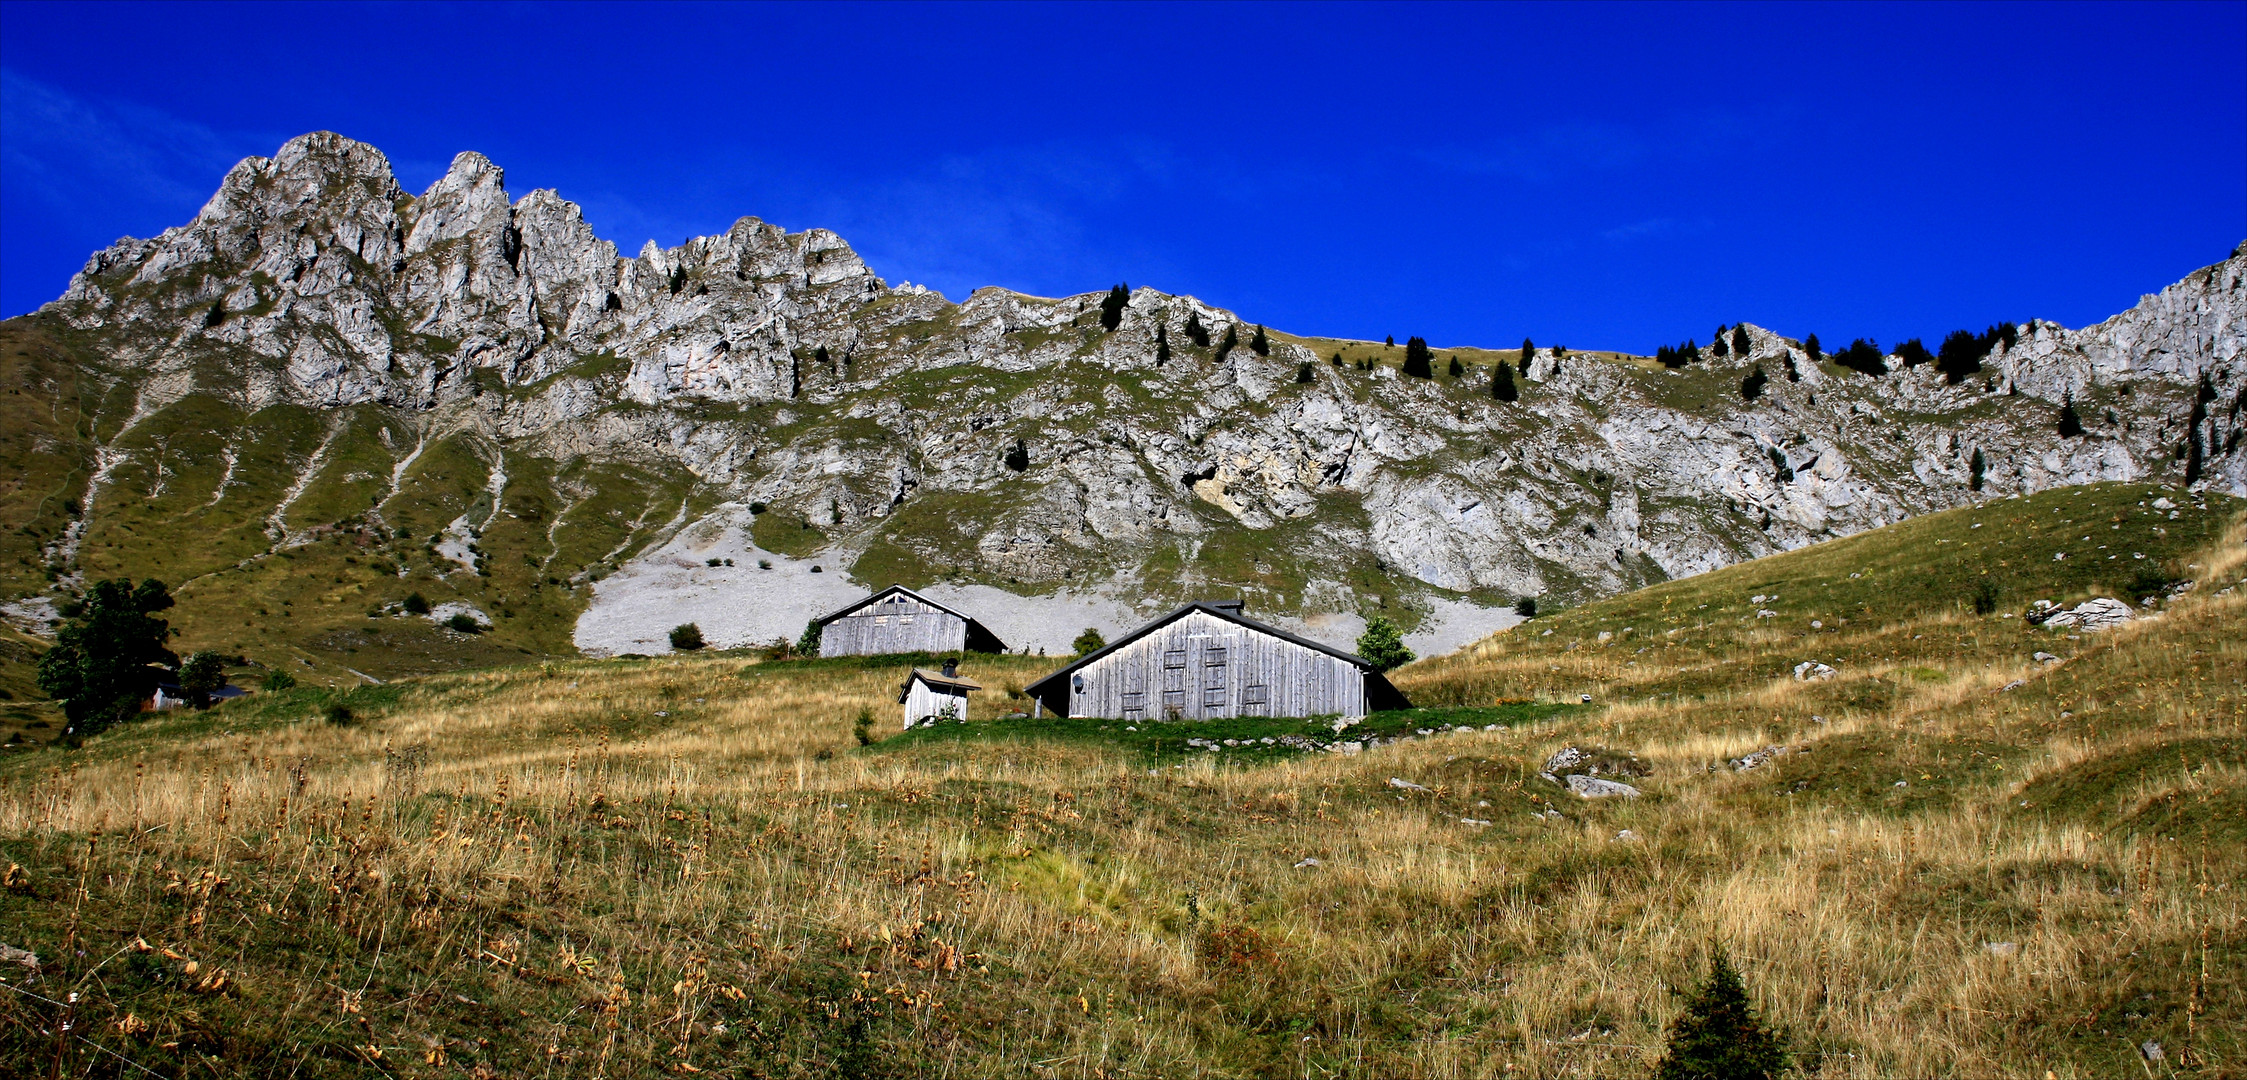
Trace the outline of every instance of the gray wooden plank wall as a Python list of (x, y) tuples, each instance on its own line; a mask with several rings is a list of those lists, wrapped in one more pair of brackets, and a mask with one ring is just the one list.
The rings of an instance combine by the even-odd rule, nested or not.
[(1359, 667), (1318, 651), (1196, 611), (1080, 669), (1086, 692), (1070, 696), (1072, 716), (1154, 720), (1170, 718), (1198, 720), (1240, 716), (1296, 717), (1365, 714), (1365, 678)]
[(966, 717), (968, 706), (966, 692), (961, 690), (940, 690), (919, 679), (909, 678), (909, 686), (904, 704), (903, 727), (908, 729), (927, 717), (940, 715), (948, 705), (956, 709), (955, 717)]
[(906, 596), (893, 594), (828, 623), (822, 630), (820, 649), (821, 656), (874, 655), (915, 652), (955, 652), (964, 650), (967, 632), (966, 620)]

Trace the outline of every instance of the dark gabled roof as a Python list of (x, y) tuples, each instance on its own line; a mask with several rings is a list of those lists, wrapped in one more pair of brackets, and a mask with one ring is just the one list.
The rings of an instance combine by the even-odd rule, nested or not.
[(1237, 601), (1218, 602), (1202, 601), (1187, 604), (1145, 624), (1102, 648), (1084, 656), (1025, 688), (1025, 692), (1035, 695), (1041, 686), (1059, 679), (1065, 679), (1078, 670), (1192, 612), (1200, 611), (1226, 621), (1333, 657), (1354, 665), (1372, 675), (1381, 674), (1372, 663), (1356, 655), (1247, 618), (1241, 614), (1242, 604)]
[(937, 689), (958, 689), (964, 693), (984, 689), (979, 683), (959, 676), (947, 676), (939, 672), (933, 672), (919, 668), (913, 668), (905, 682), (901, 684), (899, 702), (904, 702), (909, 695), (911, 683), (917, 679), (924, 682)]
[(928, 598), (900, 585), (892, 584), (886, 588), (862, 598), (834, 612), (814, 619), (817, 623), (824, 625), (894, 593), (901, 593), (939, 610), (970, 622), (974, 621), (972, 617)]

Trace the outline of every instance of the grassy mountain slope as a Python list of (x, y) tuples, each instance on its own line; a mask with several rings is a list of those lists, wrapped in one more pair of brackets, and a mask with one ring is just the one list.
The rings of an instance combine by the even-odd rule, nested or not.
[[(1396, 675), (1431, 710), (1371, 718), (1368, 729), (1432, 734), (1354, 755), (1184, 749), (1174, 735), (997, 718), (1050, 661), (1008, 656), (968, 666), (989, 687), (963, 729), (893, 734), (898, 663), (702, 657), (534, 664), (338, 692), (308, 688), (120, 729), (77, 754), (40, 749), (0, 761), (0, 940), (40, 955), (39, 977), (0, 1002), (0, 1053), (14, 1070), (126, 1071), (118, 1056), (168, 1075), (1022, 1075), (1638, 1075), (1712, 941), (1725, 946), (1811, 1076), (2134, 1074), (2146, 1039), (2165, 1048), (2158, 1075), (2217, 1076), (2247, 1070), (2247, 949), (2239, 898), (2247, 883), (2247, 595), (2239, 504), (2138, 485), (2111, 485), (1993, 503), (1586, 605)], [(2073, 638), (2003, 618), (2028, 597), (2074, 600), (2151, 560), (2198, 580), (2155, 618)], [(1565, 745), (1637, 775), (1638, 800), (1579, 801), (1537, 773)], [(2000, 580), (2000, 611), (1976, 616), (1959, 592), (1985, 566)], [(1840, 661), (1830, 681), (1794, 681), (1795, 658)], [(1743, 771), (1729, 762), (1774, 744), (1791, 750)], [(2183, 503), (2176, 518), (2136, 511), (2157, 496)], [(861, 707), (877, 716), (865, 748), (850, 733)]]

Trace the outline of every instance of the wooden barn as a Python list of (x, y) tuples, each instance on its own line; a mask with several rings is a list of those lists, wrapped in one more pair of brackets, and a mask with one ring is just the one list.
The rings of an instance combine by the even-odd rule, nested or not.
[(966, 718), (968, 705), (967, 695), (982, 688), (979, 684), (959, 676), (956, 661), (947, 659), (940, 673), (914, 668), (901, 688), (899, 703), (904, 705), (903, 728), (909, 729), (923, 722)]
[(892, 585), (816, 621), (821, 627), (819, 655), (827, 657), (925, 652), (1006, 652), (1006, 644), (976, 620), (898, 585)]
[(1241, 716), (1302, 717), (1326, 715), (1363, 716), (1370, 711), (1410, 707), (1407, 701), (1370, 662), (1354, 655), (1245, 618), (1240, 602), (1198, 602), (1178, 608), (1027, 687), (1037, 713), (1050, 710), (1057, 715), (1135, 720), (1202, 720)]

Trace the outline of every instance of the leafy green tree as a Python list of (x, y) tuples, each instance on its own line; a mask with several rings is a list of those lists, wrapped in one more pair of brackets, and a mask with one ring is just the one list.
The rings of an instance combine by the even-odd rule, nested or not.
[(1124, 311), (1129, 302), (1129, 291), (1125, 284), (1119, 283), (1112, 288), (1101, 304), (1100, 324), (1104, 330), (1112, 332), (1118, 328)]
[(1518, 392), (1514, 377), (1514, 369), (1510, 364), (1499, 363), (1494, 366), (1492, 389), (1492, 394), (1495, 399), (1502, 402), (1512, 402), (1518, 400)]
[[(823, 633), (823, 624), (815, 620), (807, 622), (806, 626), (795, 645), (796, 654), (806, 657), (815, 657), (819, 655)], [(779, 641), (786, 642), (783, 637)]]
[(680, 651), (697, 651), (705, 647), (706, 643), (697, 623), (690, 623), (677, 625), (669, 631), (669, 639), (672, 649)]
[(1270, 344), (1263, 325), (1258, 324), (1249, 344), (1252, 352), (1259, 356), (1270, 356)]
[(1082, 657), (1104, 648), (1106, 644), (1104, 637), (1096, 628), (1088, 627), (1071, 642), (1075, 657)]
[(1167, 339), (1167, 329), (1158, 323), (1156, 347), (1156, 363), (1161, 364), (1167, 364), (1171, 358), (1171, 352)]
[(2076, 409), (2073, 405), (2071, 397), (2065, 397), (2056, 424), (2056, 431), (2062, 438), (2073, 438), (2082, 436), (2085, 432)]
[(1376, 615), (1368, 621), (1366, 629), (1357, 642), (1358, 655), (1373, 665), (1378, 671), (1386, 672), (1415, 659), (1415, 654), (1404, 644), (1401, 633), (1387, 617)]
[(1712, 959), (1709, 977), (1689, 1000), (1684, 1011), (1673, 1019), (1664, 1056), (1656, 1067), (1655, 1080), (1775, 1080), (1790, 1068), (1785, 1032), (1767, 1031), (1756, 1017), (1741, 980), (1721, 950)]
[(164, 645), (174, 632), (156, 613), (175, 606), (164, 582), (149, 578), (136, 587), (126, 578), (94, 582), (78, 614), (59, 630), (56, 645), (41, 657), (36, 671), (39, 688), (62, 704), (69, 725), (63, 734), (73, 737), (92, 736), (115, 722), (137, 715), (141, 702), (153, 693), (161, 673), (156, 665), (171, 668), (179, 658)]
[(1402, 369), (1403, 374), (1424, 379), (1433, 378), (1430, 351), (1424, 339), (1415, 336), (1408, 339)]
[(226, 684), (225, 661), (220, 654), (206, 649), (192, 654), (180, 665), (178, 682), (182, 692), (196, 709), (209, 707), (211, 695)]
[(1741, 391), (1744, 401), (1753, 402), (1759, 397), (1769, 380), (1759, 363), (1756, 368), (1741, 381)]
[(1455, 353), (1450, 359), (1447, 370), (1450, 377), (1456, 379), (1464, 376), (1466, 370)]
[(1189, 339), (1198, 347), (1207, 348), (1210, 344), (1210, 337), (1207, 327), (1198, 319), (1198, 312), (1190, 311), (1183, 328)]

